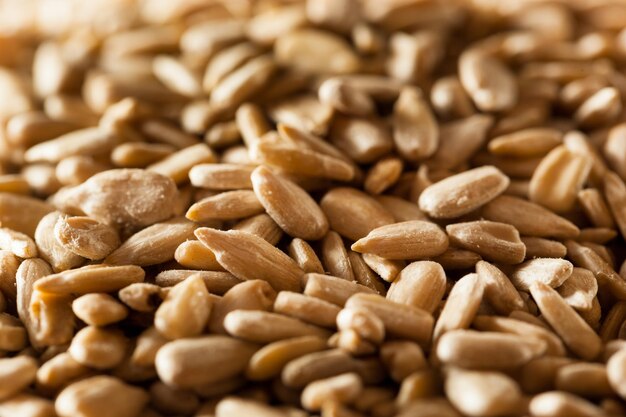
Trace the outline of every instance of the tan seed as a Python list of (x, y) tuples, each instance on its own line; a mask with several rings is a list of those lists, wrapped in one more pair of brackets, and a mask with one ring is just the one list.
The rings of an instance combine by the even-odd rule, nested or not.
[(446, 227), (450, 242), (454, 245), (477, 253), (487, 260), (507, 264), (516, 264), (522, 262), (526, 254), (526, 249), (524, 244), (519, 237), (519, 233), (513, 226), (503, 223), (482, 220), (480, 221), (451, 224)]
[(419, 198), (420, 209), (435, 218), (454, 218), (470, 212), (494, 199), (508, 187), (509, 179), (494, 166), (486, 166), (464, 172), (442, 180), (426, 188)]

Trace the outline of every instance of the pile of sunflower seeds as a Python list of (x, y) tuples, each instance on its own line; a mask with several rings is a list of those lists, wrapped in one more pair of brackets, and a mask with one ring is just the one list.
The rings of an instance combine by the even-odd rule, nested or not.
[(626, 3), (619, 1), (256, 0), (26, 1), (0, 3), (0, 417), (456, 417), (567, 417), (626, 416)]

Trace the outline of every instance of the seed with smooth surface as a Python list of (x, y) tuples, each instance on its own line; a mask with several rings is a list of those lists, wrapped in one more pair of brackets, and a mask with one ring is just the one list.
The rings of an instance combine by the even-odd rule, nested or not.
[(330, 402), (349, 403), (356, 399), (363, 389), (363, 385), (359, 376), (355, 373), (347, 373), (313, 382), (306, 386), (302, 394), (301, 400), (304, 407), (310, 410), (319, 410), (325, 402)]
[(236, 310), (227, 314), (224, 320), (224, 327), (229, 334), (236, 337), (253, 342), (262, 343), (266, 343), (294, 337), (307, 336), (317, 336), (323, 338), (329, 336), (329, 332), (318, 327), (307, 324), (297, 319), (275, 313), (261, 311), (243, 310)]
[(112, 297), (106, 294), (101, 293), (85, 294), (72, 302), (72, 309), (75, 315), (89, 325), (96, 326), (103, 326), (123, 320), (128, 314), (127, 309)]
[(196, 338), (182, 339), (168, 343), (158, 350), (155, 364), (158, 375), (164, 383), (182, 388), (190, 388), (223, 381), (238, 375), (244, 371), (249, 360), (257, 349), (256, 345), (229, 337), (212, 335)]
[(495, 198), (505, 191), (511, 181), (499, 170), (492, 166), (483, 166), (455, 175), (438, 182), (426, 188), (419, 197), (419, 208), (433, 218), (456, 218), (468, 213), (482, 206)]
[(481, 332), (469, 330), (453, 330), (440, 337), (436, 350), (437, 358), (445, 364), (469, 369), (484, 370), (498, 370), (513, 369), (522, 365), (535, 357), (541, 356), (545, 352), (546, 344), (543, 340), (527, 339), (517, 335), (495, 332)]
[(34, 381), (37, 370), (37, 364), (35, 359), (27, 356), (18, 356), (10, 358), (4, 358), (0, 359), (0, 399), (5, 400), (18, 393), (24, 389)]
[(537, 258), (523, 263), (515, 267), (509, 275), (512, 282), (518, 290), (528, 291), (534, 282), (542, 282), (551, 287), (556, 288), (563, 284), (571, 275), (573, 271), (573, 265), (568, 261), (562, 259), (548, 258)]
[(264, 208), (254, 192), (250, 190), (237, 190), (223, 192), (206, 198), (194, 204), (187, 210), (186, 215), (187, 219), (197, 222), (204, 222), (212, 220), (226, 220), (239, 219), (255, 215), (263, 212)]
[(477, 274), (468, 274), (455, 283), (437, 320), (434, 331), (433, 337), (435, 341), (445, 333), (452, 330), (469, 328), (477, 312), (483, 297), (484, 289), (484, 284), (479, 278)]
[[(81, 380), (68, 386), (59, 394), (55, 401), (55, 409), (59, 416), (64, 417), (138, 417), (149, 399), (147, 393), (143, 390), (127, 384), (116, 378), (102, 375)], [(115, 401), (111, 401), (114, 397)]]
[(556, 291), (547, 285), (541, 282), (535, 282), (530, 286), (530, 291), (543, 316), (572, 351), (579, 356), (589, 360), (595, 358), (600, 352), (602, 348), (602, 343), (599, 337), (591, 328), (561, 297)]
[(283, 230), (291, 236), (307, 240), (316, 240), (322, 238), (328, 231), (328, 220), (316, 202), (310, 197), (308, 193), (296, 184), (287, 179), (275, 174), (266, 167), (262, 166), (255, 169), (251, 175), (251, 179), (255, 194), (266, 211)]
[(268, 344), (256, 352), (251, 358), (246, 370), (246, 376), (253, 380), (264, 380), (269, 379), (280, 374), (285, 365), (291, 361), (307, 354), (327, 349), (327, 340), (314, 336), (303, 336), (299, 337), (281, 340)]
[(86, 366), (98, 369), (110, 369), (120, 364), (123, 360), (128, 345), (128, 341), (119, 330), (111, 330), (88, 326), (79, 331), (75, 336), (68, 350), (73, 359)]
[(373, 230), (366, 236), (360, 239), (351, 246), (352, 250), (362, 253), (369, 253), (389, 259), (404, 259), (408, 260), (433, 257), (442, 254), (448, 247), (448, 239), (445, 233), (434, 223), (416, 220), (412, 221), (397, 223), (379, 227)]
[(594, 404), (583, 399), (575, 395), (559, 391), (548, 391), (532, 398), (529, 405), (529, 409), (532, 415), (539, 417), (566, 416), (573, 416), (590, 417), (604, 414), (602, 410)]
[(519, 232), (513, 226), (503, 223), (482, 220), (478, 221), (452, 224), (447, 226), (446, 230), (452, 244), (477, 253), (486, 259), (495, 262), (507, 264), (517, 264), (524, 260), (526, 253), (526, 248), (519, 236)]
[(393, 216), (382, 206), (370, 196), (356, 189), (339, 187), (341, 188), (335, 188), (325, 194), (321, 201), (320, 205), (330, 224), (331, 228), (340, 234), (352, 240), (357, 240), (364, 237), (375, 228), (389, 224), (394, 222)]
[(454, 406), (468, 416), (485, 417), (505, 416), (516, 413), (522, 399), (522, 393), (518, 385), (513, 379), (502, 373), (469, 371), (454, 369), (447, 376), (445, 382), (445, 391)]
[(418, 261), (410, 264), (403, 269), (391, 285), (387, 294), (387, 298), (395, 302), (411, 305), (432, 313), (437, 309), (445, 293), (447, 279), (443, 268), (437, 263), (429, 261)]
[(419, 90), (411, 88), (403, 89), (394, 106), (393, 113), (393, 138), (399, 153), (406, 159), (413, 161), (421, 160), (434, 154), (439, 144), (439, 130), (435, 119), (431, 111)]
[(161, 334), (170, 339), (174, 339), (197, 336), (201, 334), (206, 326), (211, 312), (212, 303), (205, 285), (200, 276), (193, 275), (173, 287), (155, 313), (154, 324)]

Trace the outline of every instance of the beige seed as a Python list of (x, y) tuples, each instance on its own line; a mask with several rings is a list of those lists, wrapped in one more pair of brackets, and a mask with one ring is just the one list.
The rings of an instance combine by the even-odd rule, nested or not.
[(618, 299), (626, 299), (626, 283), (601, 256), (591, 249), (572, 241), (566, 241), (568, 256), (573, 262), (577, 266), (590, 270), (594, 275), (600, 287), (607, 287)]
[(233, 121), (222, 122), (218, 122), (211, 126), (204, 136), (204, 141), (213, 149), (223, 149), (241, 142), (241, 133), (236, 121), (232, 120)]
[(522, 262), (526, 254), (526, 249), (524, 244), (519, 237), (519, 233), (513, 226), (503, 223), (482, 220), (480, 221), (451, 224), (446, 227), (446, 231), (452, 244), (477, 253), (486, 259), (495, 262), (507, 264), (516, 264)]
[(301, 401), (304, 407), (310, 410), (319, 410), (325, 402), (330, 402), (349, 403), (356, 399), (363, 389), (363, 385), (359, 376), (355, 373), (347, 373), (336, 376), (316, 381), (307, 385), (302, 393), (302, 397)]
[(615, 173), (609, 172), (604, 179), (604, 193), (608, 203), (608, 205), (620, 231), (623, 237), (626, 235), (626, 211), (623, 204), (626, 199), (626, 186), (624, 183)]
[[(74, 268), (81, 265), (84, 260), (81, 256), (73, 252), (67, 248), (56, 238), (54, 230), (57, 222), (59, 222), (63, 216), (60, 212), (55, 211), (44, 216), (39, 223), (35, 232), (35, 241), (39, 250), (40, 256), (51, 265), (54, 271), (58, 272)], [(117, 236), (117, 231), (114, 235)]]
[(118, 143), (118, 138), (103, 129), (95, 127), (96, 128), (87, 128), (73, 131), (31, 147), (27, 150), (24, 156), (27, 162), (42, 162), (57, 163), (66, 157), (78, 155), (99, 155), (111, 150)]
[(613, 87), (604, 87), (596, 92), (584, 101), (576, 111), (574, 118), (581, 126), (588, 127), (598, 126), (611, 121), (619, 114), (622, 109), (622, 105), (619, 91)]
[(302, 388), (308, 384), (317, 380), (359, 370), (359, 362), (346, 353), (337, 349), (309, 353), (291, 361), (284, 367), (281, 376), (282, 381), (286, 386), (296, 388)]
[(307, 177), (315, 177), (341, 181), (349, 181), (353, 179), (355, 175), (355, 171), (354, 167), (343, 160), (304, 148), (299, 148), (294, 146), (268, 142), (270, 141), (259, 141), (253, 144), (251, 152), (259, 156), (259, 161), (267, 165), (278, 168), (288, 173), (300, 175)]
[(427, 369), (428, 365), (422, 348), (416, 343), (408, 341), (386, 341), (380, 348), (380, 358), (392, 378), (397, 382), (401, 382), (412, 374)]
[(390, 131), (387, 125), (377, 118), (362, 118), (343, 116), (337, 116), (333, 120), (330, 130), (329, 137), (332, 143), (352, 159), (359, 163), (371, 163), (388, 154), (393, 149), (393, 139)]
[(529, 128), (497, 137), (490, 140), (488, 148), (491, 153), (498, 155), (516, 157), (530, 157), (544, 155), (562, 143), (562, 133), (556, 129), (544, 128)]
[(436, 340), (445, 333), (452, 330), (469, 328), (477, 312), (483, 297), (485, 284), (479, 278), (477, 274), (468, 274), (456, 282), (449, 294), (434, 328), (433, 339)]
[[(440, 128), (439, 147), (429, 161), (434, 166), (446, 168), (456, 168), (473, 156), (479, 149), (483, 147), (490, 129), (494, 125), (494, 120), (493, 116), (482, 114), (476, 114), (465, 118), (442, 124)], [(504, 170), (507, 167), (498, 167), (504, 171), (508, 176), (510, 174)], [(487, 162), (480, 165), (489, 165), (493, 162)]]
[[(135, 417), (139, 415), (147, 403), (149, 398), (146, 392), (139, 388), (129, 385), (114, 377), (102, 375), (81, 380), (66, 387), (58, 396), (55, 401), (55, 411), (61, 417), (73, 417), (77, 416), (84, 417), (90, 416), (109, 417)], [(113, 397), (117, 401), (110, 401)]]
[(561, 258), (566, 256), (567, 248), (563, 244), (557, 241), (536, 237), (520, 237), (526, 248), (526, 260), (538, 258)]
[(181, 339), (165, 344), (157, 353), (155, 365), (160, 379), (166, 384), (183, 388), (190, 388), (223, 381), (238, 375), (244, 371), (249, 360), (257, 349), (257, 346), (229, 337), (212, 335), (197, 338)]
[(492, 166), (486, 166), (467, 171), (445, 179), (426, 188), (419, 198), (420, 209), (435, 218), (454, 218), (470, 212), (494, 199), (508, 187), (509, 179), (496, 168)]
[(573, 393), (582, 397), (591, 398), (610, 396), (614, 393), (608, 379), (607, 370), (604, 364), (584, 363), (575, 363), (577, 364), (566, 365), (558, 370), (555, 383), (557, 390)]
[(280, 410), (274, 407), (271, 407), (263, 403), (247, 399), (236, 397), (228, 397), (220, 400), (215, 409), (215, 417), (243, 417), (253, 415), (259, 417), (290, 417), (290, 414), (285, 411)]
[(420, 91), (415, 89), (405, 88), (401, 92), (399, 97), (394, 106), (393, 115), (393, 138), (399, 153), (406, 159), (413, 161), (422, 160), (434, 154), (439, 144), (439, 130), (435, 119)]
[(72, 302), (72, 310), (77, 317), (89, 325), (101, 327), (123, 320), (128, 314), (127, 309), (112, 297), (106, 294), (99, 293), (83, 295)]
[(210, 100), (211, 104), (220, 109), (236, 107), (244, 102), (260, 90), (268, 81), (275, 71), (276, 65), (273, 59), (267, 55), (263, 55), (251, 59), (247, 62), (227, 75), (215, 85), (211, 92)]
[(214, 271), (219, 271), (223, 269), (216, 259), (212, 251), (200, 242), (196, 240), (189, 240), (180, 244), (176, 249), (174, 255), (174, 259), (181, 265), (187, 268)]
[(624, 378), (626, 374), (626, 350), (620, 350), (611, 356), (606, 366), (608, 379), (611, 386), (619, 396), (623, 398), (626, 396), (626, 392), (624, 382)]
[(283, 231), (269, 215), (265, 213), (262, 213), (242, 220), (233, 226), (232, 230), (236, 230), (249, 233), (257, 236), (276, 246), (283, 236)]
[(79, 256), (93, 260), (99, 260), (104, 258), (120, 246), (120, 239), (115, 229), (110, 226), (100, 223), (88, 217), (76, 216), (77, 217), (57, 216), (53, 231), (56, 241), (66, 249)]
[(599, 354), (602, 347), (602, 342), (598, 336), (589, 326), (560, 296), (557, 292), (544, 283), (536, 282), (530, 286), (530, 291), (542, 314), (571, 350), (577, 355), (586, 359), (593, 359)]
[(324, 300), (339, 306), (344, 306), (347, 300), (356, 293), (373, 293), (373, 290), (363, 285), (337, 277), (315, 273), (308, 273), (304, 275), (303, 281), (305, 282), (304, 289), (304, 294)]
[(516, 413), (522, 400), (522, 393), (518, 385), (513, 379), (502, 373), (469, 371), (454, 369), (447, 376), (445, 382), (445, 391), (453, 405), (467, 416), (503, 416)]
[(201, 94), (201, 89), (199, 77), (181, 61), (166, 55), (157, 55), (152, 62), (152, 67), (155, 77), (169, 89), (180, 94), (193, 98)]
[(325, 104), (334, 108), (344, 114), (358, 116), (366, 116), (374, 113), (374, 103), (371, 97), (365, 93), (350, 86), (338, 78), (329, 78), (322, 83), (318, 90), (318, 97), (321, 103)]
[(197, 238), (214, 253), (220, 265), (237, 277), (244, 280), (256, 279), (267, 280), (276, 290), (287, 290), (300, 291), (300, 278), (304, 273), (291, 258), (278, 249), (268, 243), (263, 239), (245, 232), (233, 231), (224, 232), (208, 228), (200, 228), (195, 231)]
[(371, 254), (362, 254), (361, 256), (364, 262), (377, 274), (384, 280), (388, 282), (393, 282), (401, 271), (405, 266), (405, 261), (390, 260)]
[(319, 298), (288, 291), (281, 291), (276, 298), (273, 308), (274, 312), (293, 317), (308, 323), (323, 327), (334, 328), (340, 309), (339, 307), (329, 302)]
[(535, 357), (541, 356), (545, 351), (547, 346), (543, 340), (526, 338), (516, 335), (504, 333), (467, 330), (453, 330), (441, 336), (437, 345), (436, 352), (437, 358), (444, 364), (468, 369), (481, 370), (500, 370), (513, 369), (522, 365)]
[(432, 313), (437, 309), (445, 293), (447, 280), (446, 275), (443, 269), (438, 263), (427, 261), (412, 262), (402, 270), (391, 285), (387, 294), (387, 299), (396, 302), (413, 306)]
[(252, 183), (250, 177), (253, 170), (251, 167), (231, 164), (197, 164), (189, 171), (189, 177), (192, 185), (199, 187), (215, 190), (225, 190), (248, 189), (252, 188)]
[(224, 49), (215, 54), (210, 60), (203, 77), (202, 86), (205, 92), (209, 92), (222, 80), (230, 73), (237, 68), (250, 59), (260, 54), (260, 50), (253, 44), (244, 42)]
[[(26, 196), (22, 196), (10, 193), (0, 193), (0, 221), (4, 227), (26, 234), (31, 237), (34, 237), (37, 226), (40, 220), (47, 214), (54, 211), (54, 207), (46, 203), (34, 198)], [(23, 216), (24, 211), (30, 214), (28, 216)]]
[(511, 224), (523, 235), (539, 237), (568, 238), (575, 238), (580, 232), (577, 226), (568, 220), (544, 208), (539, 205), (520, 198), (509, 196), (499, 196), (492, 201), (485, 205), (482, 211), (483, 216), (488, 220)]
[(571, 275), (573, 271), (573, 265), (568, 261), (562, 259), (548, 258), (537, 258), (523, 263), (515, 267), (509, 275), (512, 282), (518, 290), (528, 291), (534, 282), (541, 282), (553, 288), (556, 288), (563, 284)]
[(310, 353), (321, 351), (327, 349), (326, 340), (315, 336), (303, 336), (299, 337), (277, 341), (269, 344), (257, 351), (251, 358), (246, 371), (246, 376), (253, 380), (266, 380), (279, 375), (286, 364), (293, 360)]
[(294, 238), (289, 245), (288, 250), (290, 256), (305, 273), (317, 273), (322, 274), (324, 273), (324, 269), (317, 255), (311, 246), (305, 241), (298, 238)]
[(427, 220), (426, 216), (419, 208), (417, 204), (397, 197), (386, 195), (380, 195), (375, 197), (375, 198), (388, 212), (392, 214), (396, 222), (401, 222), (413, 220)]
[(84, 294), (94, 292), (109, 292), (116, 291), (131, 284), (144, 281), (145, 272), (140, 267), (132, 265), (125, 266), (91, 266), (70, 270), (45, 277), (37, 281), (35, 285), (35, 290), (45, 293), (62, 294)]
[(228, 220), (244, 218), (263, 212), (264, 208), (258, 198), (252, 190), (237, 190), (235, 191), (227, 191), (205, 198), (194, 204), (187, 210), (186, 217), (195, 222), (205, 222), (211, 220)]
[(426, 258), (442, 254), (448, 248), (448, 239), (444, 232), (435, 224), (430, 222), (417, 220), (392, 224), (374, 229), (368, 235), (354, 243), (351, 248), (356, 252), (369, 253), (389, 259), (415, 259)]
[(307, 240), (318, 240), (328, 232), (328, 222), (324, 214), (318, 205), (304, 190), (294, 183), (273, 173), (267, 168), (262, 166), (257, 168), (252, 172), (251, 179), (255, 194), (267, 212), (282, 229), (291, 236)]
[(457, 77), (453, 76), (439, 78), (433, 85), (430, 94), (430, 99), (434, 109), (438, 114), (444, 118), (449, 118), (470, 116), (474, 111), (473, 105), (470, 99)]
[(451, 246), (442, 254), (431, 259), (438, 263), (445, 269), (453, 270), (473, 268), (482, 258), (480, 255), (472, 251), (456, 248)]
[(384, 324), (381, 319), (374, 315), (368, 310), (360, 308), (344, 308), (336, 317), (336, 325), (338, 330), (343, 332), (344, 331), (351, 330), (355, 332), (361, 337), (366, 340), (380, 345), (383, 341), (385, 336), (385, 329)]
[(154, 324), (157, 330), (166, 337), (170, 339), (174, 339), (197, 336), (202, 333), (208, 322), (211, 313), (212, 303), (205, 285), (200, 276), (195, 275), (186, 279), (173, 287), (155, 313)]
[(74, 360), (69, 353), (64, 352), (55, 356), (44, 363), (40, 367), (37, 371), (36, 378), (36, 382), (38, 385), (48, 389), (59, 389), (78, 378), (89, 375), (90, 369)]
[[(228, 272), (216, 271), (202, 271), (183, 269), (173, 269), (160, 272), (155, 278), (156, 287), (160, 286), (165, 287), (170, 287), (194, 274), (198, 274), (203, 280), (209, 291), (213, 294), (222, 295), (234, 286), (242, 282), (243, 281)], [(149, 284), (142, 285), (137, 283), (146, 289), (145, 285), (153, 285)]]
[(359, 61), (357, 57), (344, 40), (339, 37), (328, 32), (312, 29), (299, 29), (279, 38), (273, 47), (276, 58), (279, 63), (299, 70), (318, 74), (329, 73), (342, 74), (356, 72), (359, 67)]
[(600, 408), (593, 404), (574, 395), (558, 391), (549, 391), (533, 397), (529, 405), (529, 409), (533, 415), (538, 417), (557, 416), (561, 417), (570, 416), (574, 416), (589, 417), (603, 414)]
[(622, 179), (626, 179), (626, 160), (624, 156), (626, 151), (626, 124), (622, 123), (611, 128), (602, 149), (604, 158), (608, 164)]
[(170, 341), (160, 334), (158, 330), (154, 327), (150, 327), (142, 332), (137, 338), (135, 347), (130, 358), (131, 363), (135, 365), (147, 367), (154, 366), (156, 355), (159, 349), (164, 345)]
[(193, 238), (193, 233), (196, 227), (194, 223), (182, 218), (174, 218), (174, 219), (152, 225), (131, 236), (120, 246), (106, 257), (104, 262), (110, 265), (128, 265), (132, 264), (142, 266), (158, 264), (174, 259), (174, 253), (177, 247), (186, 240)]
[(93, 219), (120, 229), (125, 232), (133, 232), (139, 229), (171, 217), (173, 210), (172, 202), (178, 194), (175, 184), (171, 179), (159, 174), (137, 169), (121, 169), (106, 171), (95, 175), (85, 182), (78, 186), (70, 189), (55, 199), (55, 203), (67, 211), (80, 210)]
[(592, 188), (587, 188), (580, 191), (577, 196), (578, 200), (587, 216), (594, 226), (605, 228), (613, 228), (616, 226), (609, 208), (604, 198), (598, 189)]
[(326, 270), (332, 275), (346, 280), (351, 282), (355, 280), (355, 275), (348, 253), (341, 237), (338, 233), (331, 231), (327, 233), (322, 242), (321, 252), (322, 258), (322, 262)]
[(209, 324), (209, 329), (214, 333), (226, 333), (224, 326), (224, 319), (228, 313), (237, 310), (253, 310), (270, 311), (274, 305), (276, 297), (276, 293), (266, 281), (256, 280), (251, 280), (239, 283), (228, 290), (223, 297), (214, 303)]
[(111, 154), (111, 160), (115, 166), (123, 168), (143, 168), (162, 160), (174, 153), (175, 148), (166, 144), (157, 144), (137, 142), (120, 144), (114, 148)]
[(123, 360), (128, 346), (128, 341), (119, 330), (110, 330), (89, 326), (82, 329), (76, 334), (69, 347), (68, 352), (72, 357), (76, 361), (83, 365), (100, 370), (113, 368), (120, 364)]
[(516, 104), (518, 97), (517, 85), (514, 76), (506, 66), (496, 58), (490, 57), (477, 50), (468, 50), (463, 53), (459, 59), (459, 75), (461, 83), (477, 107), (484, 112), (508, 110)]
[(368, 233), (377, 228), (394, 222), (393, 216), (371, 197), (364, 193), (355, 189), (338, 187), (328, 192), (321, 200), (320, 205), (330, 224), (331, 228), (343, 236), (353, 240), (357, 240), (365, 237)]
[(556, 288), (559, 293), (568, 304), (577, 310), (587, 311), (592, 308), (592, 302), (598, 291), (598, 283), (591, 271), (581, 268), (574, 268), (572, 273), (568, 279), (560, 286)]
[(193, 166), (202, 163), (216, 162), (216, 158), (210, 148), (204, 144), (198, 144), (183, 149), (148, 167), (147, 170), (156, 173), (169, 177), (178, 184), (183, 183), (187, 181), (189, 172)]
[(390, 335), (414, 340), (420, 343), (426, 343), (430, 340), (433, 324), (433, 319), (431, 315), (423, 310), (410, 306), (393, 302), (377, 295), (371, 294), (354, 294), (346, 303), (347, 308), (360, 308), (371, 311), (375, 315), (384, 323), (386, 332)]
[(316, 326), (307, 324), (297, 319), (275, 313), (261, 311), (243, 310), (236, 310), (227, 314), (224, 320), (224, 327), (229, 334), (236, 337), (253, 342), (262, 343), (267, 343), (288, 338), (304, 336), (316, 336), (324, 338), (328, 337), (330, 333)]
[(485, 261), (479, 261), (476, 265), (476, 272), (480, 280), (484, 286), (484, 294), (485, 298), (494, 309), (501, 314), (509, 314), (514, 311), (526, 309), (524, 301), (507, 276), (499, 269), (495, 266)]
[(577, 194), (586, 180), (591, 168), (591, 161), (589, 156), (575, 153), (563, 146), (558, 146), (545, 156), (535, 170), (531, 179), (529, 191), (530, 200), (546, 207), (558, 213), (570, 210), (575, 203)]
[(2, 382), (0, 392), (0, 398), (4, 400), (8, 399), (14, 395), (19, 393), (34, 381), (37, 370), (37, 364), (35, 359), (27, 356), (17, 356), (10, 358), (4, 358), (0, 359), (0, 381)]
[(394, 185), (399, 179), (403, 169), (403, 163), (401, 159), (397, 158), (385, 158), (377, 162), (367, 173), (364, 183), (364, 187), (367, 192), (375, 195), (380, 194), (390, 187)]
[(520, 336), (527, 340), (534, 339), (545, 342), (546, 346), (545, 354), (555, 356), (564, 356), (566, 351), (562, 342), (554, 333), (541, 326), (525, 322), (511, 318), (490, 316), (477, 316), (473, 322), (473, 326), (477, 329), (483, 331), (503, 332)]
[[(121, 301), (133, 310), (141, 312), (154, 312), (161, 300), (162, 296), (162, 289), (157, 285), (146, 283), (132, 283), (119, 290), (118, 296)], [(192, 274), (194, 271), (190, 271)]]
[[(198, 141), (196, 137), (179, 129), (171, 124), (157, 119), (149, 119), (142, 123), (140, 128), (141, 132), (160, 144), (173, 146), (177, 149), (181, 149), (191, 147), (198, 144)], [(205, 151), (205, 149), (201, 147), (191, 148), (199, 151)]]

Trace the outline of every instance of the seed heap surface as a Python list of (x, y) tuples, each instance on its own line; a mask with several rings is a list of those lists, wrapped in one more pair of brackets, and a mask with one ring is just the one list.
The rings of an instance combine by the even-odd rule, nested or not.
[(28, 1), (0, 2), (0, 417), (569, 417), (626, 416), (626, 10), (622, 1), (274, 0), (106, 0)]

